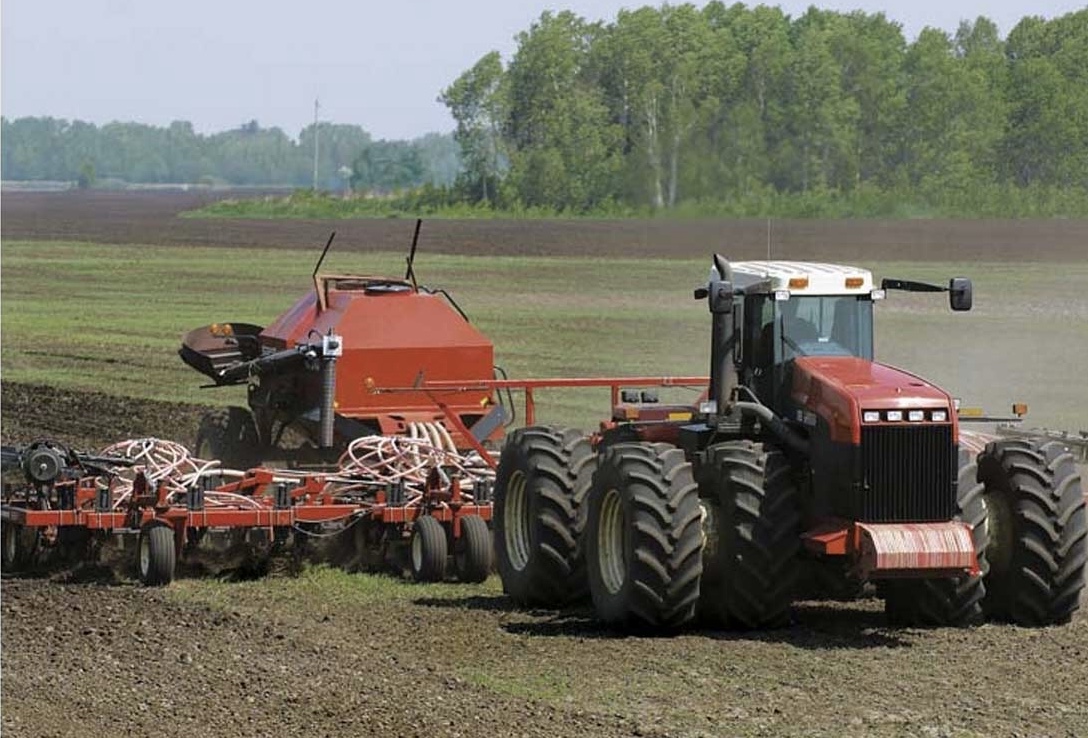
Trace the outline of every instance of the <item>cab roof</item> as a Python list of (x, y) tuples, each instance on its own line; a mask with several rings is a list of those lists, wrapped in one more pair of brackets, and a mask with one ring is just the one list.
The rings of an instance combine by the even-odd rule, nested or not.
[(810, 262), (780, 261), (742, 261), (731, 263), (735, 286), (749, 293), (768, 293), (784, 290), (797, 295), (811, 295), (868, 294), (874, 288), (871, 271), (853, 266)]

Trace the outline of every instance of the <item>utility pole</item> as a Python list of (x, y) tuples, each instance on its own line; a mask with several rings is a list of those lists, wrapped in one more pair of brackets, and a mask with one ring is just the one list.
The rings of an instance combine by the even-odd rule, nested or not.
[(313, 172), (313, 181), (312, 188), (316, 193), (318, 186), (318, 171), (319, 139), (319, 130), (318, 125), (319, 117), (319, 100), (315, 97), (314, 110), (314, 149)]

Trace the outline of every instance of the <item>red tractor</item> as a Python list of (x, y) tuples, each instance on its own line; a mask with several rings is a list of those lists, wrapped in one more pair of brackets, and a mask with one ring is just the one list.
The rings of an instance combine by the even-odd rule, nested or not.
[(788, 262), (731, 263), (715, 255), (708, 285), (694, 294), (708, 303), (712, 319), (711, 373), (707, 398), (675, 418), (609, 422), (590, 438), (575, 430), (536, 426), (511, 433), (502, 452), (495, 487), (495, 548), (505, 590), (520, 604), (558, 606), (589, 596), (599, 618), (609, 623), (676, 629), (697, 619), (719, 626), (763, 628), (787, 625), (795, 599), (833, 596), (873, 582), (893, 624), (969, 626), (987, 617), (1033, 626), (1067, 622), (1078, 607), (1088, 553), (1085, 501), (1073, 457), (1060, 441), (994, 440), (976, 454), (960, 443), (957, 409), (948, 393), (914, 374), (873, 361), (873, 306), (888, 290), (947, 291), (953, 311), (971, 309), (971, 281), (953, 278), (947, 287), (887, 278), (875, 289), (870, 272), (846, 266)]

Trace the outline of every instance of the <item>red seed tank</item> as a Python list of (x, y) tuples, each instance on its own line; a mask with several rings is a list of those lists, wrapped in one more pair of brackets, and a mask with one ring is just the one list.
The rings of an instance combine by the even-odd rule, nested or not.
[[(343, 355), (338, 359), (335, 407), (337, 415), (379, 425), (382, 434), (400, 433), (408, 422), (443, 420), (443, 413), (425, 392), (374, 392), (375, 388), (408, 388), (422, 380), (480, 380), (493, 378), (493, 345), (449, 301), (445, 295), (414, 287), (409, 282), (370, 277), (321, 275), (316, 278), (316, 291), (307, 295), (260, 333), (261, 345), (275, 351), (308, 342), (315, 335), (341, 335)], [(436, 398), (445, 404), (470, 427), (490, 410), (490, 395), (484, 391), (451, 392)]]

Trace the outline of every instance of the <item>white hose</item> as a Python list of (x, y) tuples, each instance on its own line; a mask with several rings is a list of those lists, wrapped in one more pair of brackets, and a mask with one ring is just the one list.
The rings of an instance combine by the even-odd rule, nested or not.
[[(449, 432), (442, 424), (433, 422), (413, 422), (408, 424), (405, 436), (364, 436), (352, 441), (340, 459), (338, 474), (326, 477), (325, 492), (340, 495), (371, 490), (375, 487), (398, 483), (404, 486), (408, 506), (418, 505), (431, 472), (437, 469), (445, 484), (451, 476), (459, 479), (466, 498), (470, 500), (476, 481), (494, 479), (494, 470), (474, 451), (463, 453), (458, 451)], [(205, 477), (240, 479), (245, 477), (246, 471), (222, 468), (220, 461), (195, 458), (181, 443), (154, 438), (141, 438), (118, 442), (103, 449), (100, 455), (126, 458), (134, 462), (131, 466), (118, 466), (111, 469), (115, 480), (112, 485), (107, 477), (97, 478), (96, 485), (101, 489), (110, 489), (112, 509), (119, 509), (131, 496), (136, 475), (142, 471), (151, 490), (166, 487), (168, 501), (175, 502)], [(243, 493), (231, 493), (209, 490), (205, 492), (205, 503), (215, 506), (262, 507), (260, 502)], [(307, 474), (293, 470), (273, 469), (273, 481), (281, 483), (301, 480)]]

